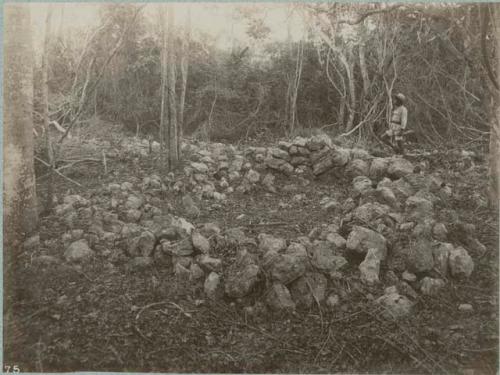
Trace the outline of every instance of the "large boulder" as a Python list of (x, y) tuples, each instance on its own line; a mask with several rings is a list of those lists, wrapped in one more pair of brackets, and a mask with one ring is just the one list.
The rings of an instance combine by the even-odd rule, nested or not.
[(466, 250), (462, 247), (458, 247), (450, 251), (449, 256), (449, 267), (451, 275), (458, 278), (469, 277), (474, 269), (474, 263), (471, 257)]
[(387, 252), (387, 241), (381, 234), (369, 229), (359, 226), (353, 226), (352, 230), (348, 237), (346, 245), (347, 249), (352, 252), (361, 255), (366, 255), (369, 249), (376, 249), (378, 252), (381, 260), (385, 259)]

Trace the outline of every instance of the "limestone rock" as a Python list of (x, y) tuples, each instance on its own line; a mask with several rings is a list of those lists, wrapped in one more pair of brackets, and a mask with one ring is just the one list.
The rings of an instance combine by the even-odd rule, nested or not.
[(82, 262), (90, 260), (94, 255), (94, 251), (88, 246), (88, 242), (82, 239), (74, 242), (70, 244), (64, 253), (64, 257), (66, 261), (71, 262)]
[(346, 167), (345, 170), (346, 175), (352, 178), (359, 176), (367, 176), (369, 172), (369, 164), (364, 160), (358, 159), (354, 159), (349, 162)]
[(245, 174), (246, 179), (252, 183), (258, 183), (260, 179), (260, 174), (256, 171), (252, 169), (251, 169)]
[(149, 269), (153, 265), (154, 261), (155, 260), (151, 257), (135, 257), (129, 260), (127, 267), (128, 266), (129, 271), (141, 271)]
[(385, 294), (376, 300), (376, 303), (382, 305), (385, 309), (384, 313), (383, 315), (387, 318), (398, 318), (406, 316), (410, 314), (413, 305), (409, 299), (397, 293), (391, 293), (389, 294)]
[(332, 272), (340, 269), (347, 264), (347, 260), (341, 256), (335, 255), (334, 248), (333, 244), (323, 241), (316, 241), (313, 245), (310, 251), (311, 264), (318, 269), (324, 271)]
[(406, 208), (406, 213), (408, 221), (422, 222), (426, 220), (432, 219), (433, 215), (433, 210), (434, 208), (433, 203), (426, 199), (414, 196), (412, 196), (407, 199), (405, 204)]
[(210, 244), (209, 240), (202, 235), (199, 231), (195, 230), (192, 233), (192, 238), (191, 236), (193, 246), (194, 248), (204, 254), (207, 254), (210, 250)]
[(211, 272), (206, 279), (204, 283), (204, 291), (208, 298), (211, 299), (215, 299), (219, 296), (220, 292), (220, 277), (217, 273), (213, 272)]
[(348, 250), (352, 251), (358, 254), (366, 254), (370, 248), (376, 249), (379, 253), (379, 257), (381, 260), (385, 259), (387, 251), (387, 242), (385, 238), (380, 234), (370, 229), (365, 228), (360, 226), (353, 226), (353, 230), (351, 232), (348, 237), (346, 246)]
[(368, 177), (364, 176), (358, 176), (353, 179), (353, 192), (354, 197), (362, 196), (363, 195), (373, 190), (372, 183), (372, 182)]
[(207, 254), (203, 254), (198, 258), (198, 262), (201, 267), (209, 271), (221, 271), (222, 267), (222, 260), (218, 258), (211, 257)]
[(250, 254), (245, 251), (241, 251), (238, 255), (236, 262), (229, 268), (228, 275), (225, 285), (225, 292), (229, 297), (240, 298), (250, 293), (259, 280), (260, 269), (255, 263)]
[(449, 258), (449, 267), (451, 275), (458, 278), (465, 278), (470, 276), (474, 268), (474, 263), (472, 259), (466, 250), (462, 247), (458, 247), (450, 251)]
[(369, 202), (371, 203), (366, 203), (356, 208), (353, 212), (353, 218), (365, 223), (370, 223), (375, 220), (386, 215), (390, 212), (390, 206), (382, 205), (378, 203), (373, 203)]
[(376, 249), (369, 249), (365, 258), (363, 262), (359, 265), (359, 269), (361, 273), (361, 280), (368, 284), (374, 284), (379, 282), (380, 262), (380, 252)]
[(390, 161), (387, 171), (388, 175), (395, 179), (398, 179), (414, 172), (414, 168), (413, 164), (409, 161), (403, 158), (399, 157), (393, 157)]
[[(306, 263), (303, 257), (286, 254), (280, 254), (271, 262), (270, 273), (272, 280), (278, 281), (282, 284), (286, 285), (302, 276), (306, 270)], [(270, 253), (275, 253), (272, 249)]]
[(427, 272), (432, 270), (434, 266), (434, 258), (432, 245), (430, 241), (423, 238), (411, 245), (408, 251), (406, 258), (406, 265), (408, 270), (414, 273), (418, 273)]
[(271, 287), (266, 296), (266, 300), (267, 304), (271, 309), (276, 311), (289, 310), (295, 310), (295, 304), (292, 299), (289, 290), (282, 284), (278, 283), (274, 283)]
[(448, 262), (450, 253), (454, 250), (454, 245), (447, 243), (440, 243), (438, 246), (433, 248), (433, 253), (435, 268), (440, 274), (442, 277), (446, 277), (448, 270)]
[(387, 170), (389, 166), (390, 160), (391, 159), (385, 158), (374, 158), (371, 163), (368, 174), (369, 177), (374, 180), (379, 180), (383, 178), (387, 173)]
[(320, 304), (325, 298), (327, 283), (327, 279), (321, 273), (315, 272), (309, 272), (292, 283), (289, 288), (293, 301), (296, 303), (297, 307), (309, 308), (316, 301)]
[(437, 279), (429, 277), (426, 277), (422, 279), (420, 287), (421, 292), (425, 295), (436, 295), (440, 289), (441, 289), (445, 286), (445, 282), (441, 279)]
[(271, 250), (278, 252), (282, 250), (286, 249), (287, 245), (286, 244), (286, 240), (282, 238), (278, 238), (268, 234), (262, 233), (258, 235), (259, 245), (259, 249), (264, 253)]

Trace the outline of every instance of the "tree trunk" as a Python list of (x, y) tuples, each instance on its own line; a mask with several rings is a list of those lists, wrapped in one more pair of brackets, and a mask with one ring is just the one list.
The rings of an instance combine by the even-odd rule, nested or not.
[(177, 119), (175, 83), (176, 83), (175, 66), (174, 39), (174, 20), (175, 18), (173, 5), (169, 4), (167, 6), (167, 27), (168, 25), (167, 34), (167, 88), (166, 88), (168, 100), (168, 127), (169, 131), (168, 138), (169, 143), (168, 160), (169, 169), (171, 170), (177, 163), (179, 159), (177, 129)]
[(188, 10), (184, 33), (184, 37), (182, 38), (181, 55), (180, 67), (181, 71), (181, 91), (179, 97), (178, 129), (178, 147), (180, 144), (180, 140), (182, 139), (184, 130), (184, 113), (186, 92), (188, 75), (189, 63), (190, 46), (191, 26), (191, 12), (189, 7)]
[(366, 62), (365, 51), (365, 47), (363, 43), (362, 42), (359, 46), (359, 57), (360, 67), (363, 83), (363, 93), (364, 97), (363, 99), (367, 98), (370, 85), (370, 81), (367, 67)]
[(299, 86), (302, 72), (303, 60), (303, 42), (299, 41), (297, 52), (296, 64), (295, 68), (295, 72), (292, 83), (290, 101), (289, 108), (290, 114), (289, 131), (292, 136), (295, 130), (297, 110), (296, 106)]
[[(499, 209), (500, 189), (500, 113), (500, 95), (497, 89), (494, 96), (494, 104), (491, 119), (491, 123), (489, 149), (489, 188), (488, 195), (490, 206), (495, 209)], [(498, 84), (500, 87), (500, 4), (491, 5), (493, 8), (492, 26), (496, 40), (495, 42), (496, 78)]]
[(356, 105), (356, 95), (354, 77), (354, 62), (352, 58), (352, 52), (348, 50), (349, 59), (348, 61), (344, 54), (341, 55), (341, 61), (343, 61), (343, 64), (346, 69), (347, 73), (349, 92), (350, 105), (349, 106), (349, 115), (345, 131), (348, 132), (353, 128)]
[(45, 199), (45, 210), (50, 211), (52, 207), (53, 195), (53, 170), (55, 167), (55, 159), (53, 154), (50, 133), (49, 103), (48, 70), (48, 59), (50, 40), (52, 10), (52, 6), (48, 4), (48, 7), (45, 25), (45, 34), (44, 47), (42, 59), (42, 93), (43, 115), (45, 137), (46, 159), (49, 163), (51, 165), (49, 175), (47, 187), (47, 193)]
[(168, 124), (166, 111), (167, 111), (166, 105), (167, 99), (166, 87), (167, 73), (167, 65), (166, 60), (167, 52), (166, 33), (165, 4), (159, 4), (160, 16), (161, 42), (160, 67), (161, 65), (161, 102), (160, 125), (159, 133), (160, 143), (160, 155), (161, 169), (163, 170), (165, 163), (165, 148), (167, 140), (166, 134), (168, 134), (167, 124)]
[(33, 54), (29, 5), (12, 3), (4, 5), (4, 79), (3, 156), (4, 160), (3, 175), (4, 182), (3, 201), (4, 271), (4, 282), (9, 283), (10, 277), (16, 269), (15, 264), (21, 249), (20, 244), (27, 238), (35, 234), (38, 228), (38, 220), (36, 198), (36, 189), (34, 171), (34, 158), (33, 121), (32, 117), (33, 109)]

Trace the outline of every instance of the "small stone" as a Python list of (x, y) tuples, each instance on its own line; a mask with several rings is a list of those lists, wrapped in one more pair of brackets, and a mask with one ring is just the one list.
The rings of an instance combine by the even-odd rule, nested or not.
[(441, 223), (436, 223), (433, 228), (433, 234), (434, 238), (440, 241), (444, 241), (443, 242), (447, 240), (448, 232), (447, 228), (446, 228), (445, 224)]
[(398, 290), (396, 286), (391, 286), (384, 289), (384, 294), (389, 294), (398, 293)]
[(257, 171), (250, 169), (245, 176), (251, 183), (258, 183), (260, 179), (260, 175)]
[(392, 293), (390, 294), (385, 294), (376, 300), (376, 303), (384, 306), (385, 310), (383, 315), (387, 318), (399, 318), (410, 314), (411, 310), (413, 304), (411, 302), (408, 298), (397, 293)]
[(449, 268), (452, 276), (460, 278), (466, 277), (470, 276), (474, 268), (474, 263), (472, 259), (466, 250), (462, 247), (458, 247), (458, 248), (451, 250), (449, 256)]
[(379, 282), (380, 260), (380, 252), (376, 249), (372, 248), (369, 249), (365, 258), (363, 262), (359, 265), (359, 269), (361, 273), (361, 280), (368, 284), (374, 284)]
[(432, 244), (429, 240), (422, 238), (416, 243), (411, 245), (406, 257), (406, 265), (409, 271), (416, 273), (426, 272), (432, 270), (434, 266), (434, 260)]
[(328, 242), (322, 241), (316, 241), (310, 251), (311, 264), (318, 269), (324, 271), (332, 272), (340, 269), (347, 264), (347, 260), (341, 256), (335, 255), (334, 246), (333, 244)]
[(331, 309), (335, 308), (339, 303), (339, 296), (335, 294), (330, 294), (332, 295), (329, 295), (326, 301), (326, 305)]
[(198, 264), (194, 263), (192, 263), (190, 267), (191, 277), (194, 280), (198, 280), (204, 277), (205, 275), (204, 271), (202, 269)]
[(370, 248), (377, 249), (380, 255), (379, 258), (381, 260), (385, 259), (387, 252), (387, 243), (385, 238), (380, 234), (370, 229), (358, 226), (353, 226), (353, 229), (349, 235), (347, 241), (346, 245), (347, 249), (358, 254), (366, 254)]
[(210, 244), (209, 240), (204, 237), (199, 231), (195, 230), (192, 233), (192, 243), (194, 248), (204, 254), (207, 254), (210, 250)]
[(412, 283), (410, 282), (415, 282), (417, 280), (417, 276), (414, 274), (406, 270), (405, 270), (402, 275), (402, 279), (406, 281)]
[(64, 253), (64, 258), (69, 262), (80, 262), (87, 261), (94, 256), (94, 251), (89, 248), (87, 241), (82, 239), (72, 243), (69, 246)]
[(264, 253), (271, 250), (278, 252), (282, 250), (286, 249), (287, 245), (286, 244), (286, 240), (282, 238), (278, 238), (264, 233), (260, 233), (258, 237), (259, 243), (259, 249)]
[(458, 306), (458, 310), (464, 312), (472, 312), (474, 310), (472, 305), (470, 304), (461, 304)]
[(128, 268), (132, 271), (139, 271), (144, 270), (149, 268), (153, 265), (154, 261), (155, 260), (151, 257), (135, 257), (130, 260), (128, 264)]
[(336, 248), (340, 249), (344, 249), (346, 246), (347, 241), (341, 235), (337, 233), (328, 233), (326, 237), (326, 241), (334, 244)]
[(279, 283), (274, 283), (269, 291), (266, 296), (266, 302), (270, 308), (276, 311), (287, 310), (295, 310), (295, 304), (292, 299), (289, 290), (283, 285)]
[(431, 219), (433, 215), (433, 211), (434, 207), (432, 202), (426, 199), (415, 196), (412, 196), (407, 199), (405, 204), (406, 208), (406, 214), (409, 221), (422, 222)]
[(413, 173), (414, 172), (414, 168), (413, 164), (409, 161), (403, 158), (399, 157), (395, 157), (390, 159), (390, 163), (387, 169), (388, 175), (395, 179), (399, 179), (400, 178)]
[(206, 279), (204, 285), (204, 291), (208, 298), (211, 299), (215, 299), (219, 296), (220, 292), (220, 277), (217, 273), (213, 272), (212, 271)]
[(198, 261), (200, 266), (205, 269), (211, 271), (220, 271), (222, 268), (222, 260), (220, 259), (211, 257), (205, 254), (204, 254), (199, 257)]
[(439, 291), (441, 289), (445, 286), (445, 282), (441, 279), (437, 279), (428, 277), (425, 277), (421, 282), (421, 286), (420, 288), (421, 292), (425, 295), (436, 295)]
[[(38, 234), (37, 234), (30, 237), (26, 240), (24, 241), (23, 246), (24, 250), (30, 252), (35, 250), (38, 249), (38, 248), (40, 244), (40, 238)], [(74, 238), (72, 239), (77, 240), (81, 238), (81, 236), (78, 238)], [(83, 236), (83, 231), (81, 231), (82, 233)]]

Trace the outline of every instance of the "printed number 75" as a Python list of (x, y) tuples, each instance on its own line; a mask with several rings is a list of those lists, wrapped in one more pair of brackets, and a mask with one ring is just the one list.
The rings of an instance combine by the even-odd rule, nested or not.
[(4, 368), (5, 372), (8, 373), (19, 373), (20, 371), (20, 369), (18, 365), (11, 366), (5, 365)]

